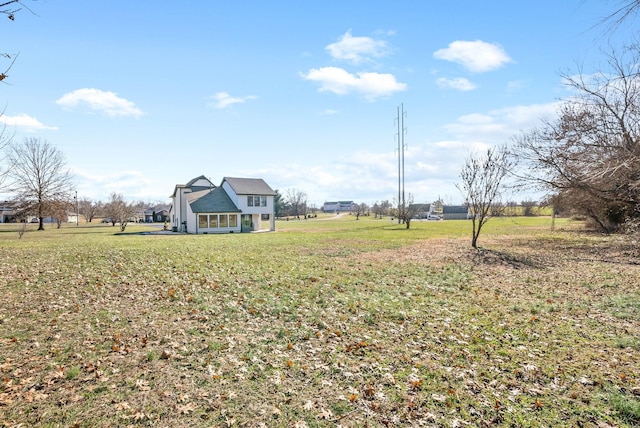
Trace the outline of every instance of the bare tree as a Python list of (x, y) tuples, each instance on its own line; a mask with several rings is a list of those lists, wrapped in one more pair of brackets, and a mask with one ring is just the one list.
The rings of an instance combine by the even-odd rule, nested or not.
[(386, 201), (378, 202), (376, 201), (372, 207), (372, 211), (373, 211), (376, 218), (383, 218), (384, 215), (389, 215), (389, 213), (391, 209), (391, 204), (388, 200), (384, 200)]
[(364, 209), (363, 204), (359, 204), (355, 203), (351, 206), (352, 211), (356, 216), (356, 220), (359, 220), (359, 216), (363, 214), (364, 213)]
[(575, 209), (588, 217), (605, 232), (615, 231), (627, 220), (640, 218), (640, 76), (636, 65), (640, 63), (640, 46), (635, 45), (625, 47), (619, 56), (615, 51), (608, 55), (609, 70), (587, 75), (583, 74), (565, 76), (565, 82), (576, 94), (560, 106), (558, 119), (554, 121), (544, 121), (543, 125), (516, 138), (515, 153), (525, 167), (521, 177), (544, 190), (562, 195), (563, 200), (571, 202)]
[(114, 192), (110, 196), (110, 200), (105, 205), (104, 209), (105, 215), (111, 219), (112, 227), (117, 223), (120, 225), (120, 230), (124, 232), (129, 221), (136, 216), (139, 208), (137, 203), (130, 202), (126, 202), (123, 196)]
[(307, 197), (306, 192), (292, 188), (287, 190), (287, 195), (286, 199), (290, 209), (290, 214), (294, 216), (299, 219), (300, 215), (306, 215)]
[(360, 206), (361, 215), (365, 215), (365, 216), (369, 215), (370, 208), (368, 204), (363, 202), (359, 204)]
[(506, 176), (513, 166), (512, 162), (505, 147), (489, 148), (484, 155), (469, 155), (466, 159), (460, 175), (461, 183), (456, 185), (465, 198), (465, 202), (471, 211), (472, 229), (472, 247), (477, 249), (477, 243), (482, 227), (488, 220), (492, 212), (497, 206), (505, 206), (500, 203), (500, 198)]
[(381, 204), (377, 201), (372, 205), (371, 209), (374, 214), (374, 218), (379, 219), (377, 218), (382, 218), (382, 211)]
[(398, 218), (399, 222), (404, 223), (406, 228), (409, 229), (410, 227), (411, 220), (415, 217), (418, 212), (418, 208), (414, 201), (413, 195), (410, 192), (402, 203), (398, 203)]
[(48, 204), (47, 212), (52, 218), (55, 222), (58, 229), (61, 228), (61, 224), (68, 221), (69, 210), (74, 208), (74, 204), (67, 200), (55, 200)]
[(535, 207), (536, 207), (536, 202), (531, 200), (523, 200), (521, 203), (522, 211), (522, 215), (525, 216), (533, 216)]
[(36, 214), (39, 220), (38, 230), (44, 230), (43, 223), (44, 217), (49, 214), (47, 210), (56, 202), (70, 200), (72, 188), (71, 176), (62, 153), (47, 142), (36, 138), (26, 138), (22, 144), (15, 144), (10, 146), (8, 156), (9, 170), (8, 174), (9, 182), (9, 190), (14, 196), (17, 213), (22, 214), (32, 213)]
[(20, 223), (18, 229), (18, 234), (20, 240), (22, 237), (26, 232), (28, 228), (29, 224), (29, 223), (25, 221)]
[(94, 202), (87, 198), (83, 198), (79, 200), (79, 209), (80, 213), (82, 213), (85, 218), (86, 222), (90, 223), (98, 214), (101, 209), (101, 202)]

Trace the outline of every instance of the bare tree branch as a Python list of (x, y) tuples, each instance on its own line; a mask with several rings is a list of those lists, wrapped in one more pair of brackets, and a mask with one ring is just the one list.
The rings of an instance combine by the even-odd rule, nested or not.
[(640, 76), (637, 71), (640, 60), (640, 48), (637, 44), (625, 47), (620, 54), (613, 49), (607, 56), (609, 69), (586, 76), (582, 71), (577, 75), (565, 76), (566, 83), (576, 94), (560, 106), (557, 120), (543, 122), (542, 126), (517, 137), (514, 152), (523, 166), (520, 177), (538, 188), (560, 194), (580, 213), (589, 217), (606, 232), (615, 230), (628, 219), (640, 216)]
[(627, 0), (620, 2), (620, 6), (619, 6), (611, 13), (604, 17), (601, 21), (601, 23), (606, 24), (610, 24), (612, 29), (615, 29), (621, 25), (625, 21), (640, 11), (640, 0)]

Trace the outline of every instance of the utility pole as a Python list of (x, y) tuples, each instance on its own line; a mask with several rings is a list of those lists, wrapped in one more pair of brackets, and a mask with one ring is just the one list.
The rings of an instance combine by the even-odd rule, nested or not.
[(397, 116), (396, 120), (397, 128), (398, 152), (398, 225), (402, 222), (401, 218), (403, 213), (401, 210), (405, 209), (405, 194), (404, 163), (404, 153), (406, 146), (404, 139), (407, 130), (404, 124), (404, 118), (407, 117), (403, 107), (403, 103), (397, 108)]
[(76, 204), (76, 225), (78, 228), (79, 222), (79, 203), (77, 193), (77, 189), (75, 192), (75, 197), (74, 197)]

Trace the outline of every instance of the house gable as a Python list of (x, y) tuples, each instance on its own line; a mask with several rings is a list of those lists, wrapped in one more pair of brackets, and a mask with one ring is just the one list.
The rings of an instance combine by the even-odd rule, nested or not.
[(191, 180), (187, 183), (185, 187), (189, 188), (193, 191), (197, 191), (202, 190), (211, 189), (216, 187), (210, 180), (203, 175), (195, 178)]
[(203, 175), (202, 175), (191, 180), (185, 185), (179, 184), (175, 186), (173, 194), (170, 197), (174, 199), (181, 190), (184, 193), (201, 191), (209, 189), (212, 189), (216, 187), (210, 180)]

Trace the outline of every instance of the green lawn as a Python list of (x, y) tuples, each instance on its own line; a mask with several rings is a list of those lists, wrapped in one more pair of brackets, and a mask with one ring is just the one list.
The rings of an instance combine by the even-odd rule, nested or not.
[(277, 221), (275, 233), (212, 235), (163, 235), (146, 233), (159, 230), (145, 225), (129, 225), (124, 235), (109, 225), (68, 225), (35, 232), (35, 225), (19, 239), (16, 225), (0, 225), (0, 425), (9, 426), (322, 426), (637, 426), (640, 422), (640, 272), (637, 246), (620, 237), (603, 237), (581, 231), (581, 223), (560, 219), (552, 226), (550, 217), (491, 218), (479, 239), (480, 251), (472, 250), (469, 221), (412, 222), (410, 230), (389, 220), (343, 218)]

